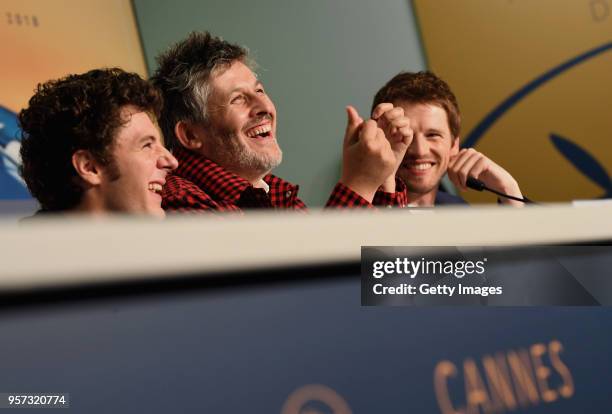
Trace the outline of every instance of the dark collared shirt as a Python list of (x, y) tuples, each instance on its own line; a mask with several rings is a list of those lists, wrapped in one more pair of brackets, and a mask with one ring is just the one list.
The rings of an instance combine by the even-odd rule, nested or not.
[[(182, 148), (174, 149), (174, 155), (179, 162), (179, 166), (168, 178), (164, 187), (162, 206), (165, 210), (183, 212), (205, 211), (240, 212), (244, 209), (265, 208), (305, 210), (306, 206), (297, 196), (299, 187), (270, 174), (262, 178), (269, 187), (267, 192), (263, 189), (254, 187), (246, 180), (225, 169), (207, 158)], [(406, 188), (402, 181), (397, 180), (398, 192), (392, 193), (377, 192), (372, 204), (341, 183), (336, 185), (325, 207), (359, 207), (372, 208), (376, 205), (404, 207), (407, 203), (407, 195)]]
[(467, 206), (467, 202), (458, 196), (451, 194), (441, 190), (438, 190), (435, 199), (434, 205), (463, 205)]

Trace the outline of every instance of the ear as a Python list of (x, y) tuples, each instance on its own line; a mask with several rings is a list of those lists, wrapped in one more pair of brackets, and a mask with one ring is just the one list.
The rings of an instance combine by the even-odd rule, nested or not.
[(92, 186), (96, 186), (100, 184), (102, 180), (102, 170), (100, 165), (89, 151), (85, 150), (79, 150), (72, 154), (71, 162), (80, 177), (88, 184)]
[(188, 149), (193, 150), (199, 150), (202, 146), (203, 132), (201, 128), (195, 128), (191, 123), (183, 121), (179, 121), (175, 126), (175, 135), (182, 146)]
[(459, 150), (460, 142), (461, 141), (459, 136), (458, 136), (453, 139), (453, 140), (450, 151), (450, 156), (454, 156), (458, 154)]

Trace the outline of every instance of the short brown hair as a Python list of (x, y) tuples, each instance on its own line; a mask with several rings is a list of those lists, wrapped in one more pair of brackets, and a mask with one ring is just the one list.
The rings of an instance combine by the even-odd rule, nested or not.
[(388, 102), (396, 104), (400, 102), (427, 104), (435, 104), (443, 108), (447, 115), (450, 130), (454, 139), (460, 135), (461, 117), (457, 100), (447, 83), (428, 70), (414, 73), (410, 72), (402, 72), (395, 76), (380, 89), (375, 96), (372, 106), (372, 111), (379, 103)]

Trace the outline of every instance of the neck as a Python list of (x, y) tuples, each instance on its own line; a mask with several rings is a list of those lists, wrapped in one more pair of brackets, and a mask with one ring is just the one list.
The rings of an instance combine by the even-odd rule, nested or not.
[(420, 207), (433, 207), (435, 202), (435, 198), (437, 194), (438, 189), (436, 188), (431, 191), (427, 193), (414, 193), (408, 192), (408, 196), (409, 204)]
[(262, 174), (242, 174), (238, 173), (236, 174), (247, 180), (253, 187), (258, 188), (263, 188), (266, 186), (264, 180), (263, 182), (263, 178), (270, 172), (266, 172)]
[(266, 175), (270, 173), (270, 171), (264, 171), (264, 172), (249, 170), (248, 169), (244, 170), (240, 168), (235, 168), (231, 166), (226, 166), (216, 161), (215, 162), (220, 165), (224, 168), (247, 181), (252, 185), (257, 188), (262, 188), (263, 179)]
[(79, 203), (74, 207), (72, 211), (76, 213), (85, 213), (97, 216), (103, 215), (107, 212), (99, 198), (92, 194), (93, 189), (85, 191)]

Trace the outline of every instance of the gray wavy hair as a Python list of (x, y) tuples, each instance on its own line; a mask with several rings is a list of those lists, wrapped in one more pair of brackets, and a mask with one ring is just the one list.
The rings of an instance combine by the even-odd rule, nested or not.
[(160, 90), (163, 97), (164, 105), (159, 123), (168, 148), (173, 149), (179, 144), (174, 132), (176, 124), (181, 121), (187, 121), (206, 124), (208, 120), (207, 111), (207, 103), (210, 93), (210, 77), (227, 69), (234, 61), (240, 61), (253, 69), (256, 64), (248, 59), (248, 49), (228, 42), (219, 37), (214, 37), (208, 32), (192, 32), (183, 40), (171, 46), (157, 57), (158, 68), (150, 80)]

